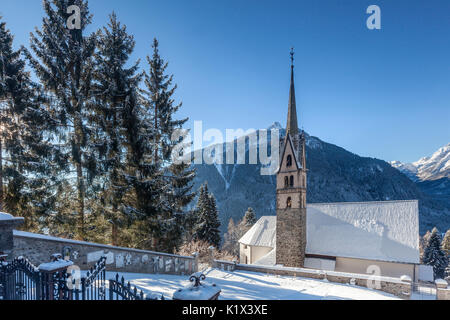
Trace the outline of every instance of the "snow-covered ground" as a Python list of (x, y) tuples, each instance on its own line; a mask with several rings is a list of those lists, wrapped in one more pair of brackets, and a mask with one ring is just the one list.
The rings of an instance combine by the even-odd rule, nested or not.
[[(395, 300), (400, 298), (393, 295), (379, 291), (361, 287), (343, 284), (332, 283), (325, 280), (321, 280), (271, 275), (260, 273), (241, 271), (230, 272), (214, 269), (207, 269), (204, 273), (206, 276), (206, 281), (214, 283), (221, 287), (222, 291), (220, 298), (222, 300), (346, 300), (350, 299), (359, 300)], [(163, 294), (166, 299), (171, 299), (173, 292), (181, 287), (189, 285), (188, 276), (181, 276), (154, 274), (140, 274), (122, 273), (126, 280), (131, 282), (131, 284), (142, 290), (147, 294), (153, 293), (158, 295)], [(114, 277), (115, 273), (108, 272), (107, 279)]]

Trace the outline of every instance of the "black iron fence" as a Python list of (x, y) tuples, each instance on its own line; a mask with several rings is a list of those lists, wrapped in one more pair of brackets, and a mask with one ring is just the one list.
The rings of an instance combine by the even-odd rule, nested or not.
[(7, 300), (40, 300), (42, 291), (41, 289), (41, 279), (40, 274), (36, 267), (23, 258), (17, 258), (10, 263), (2, 262), (0, 265), (0, 299)]
[[(119, 274), (113, 279), (106, 281), (106, 258), (102, 257), (86, 274), (87, 275), (81, 278), (80, 271), (76, 268), (62, 268), (51, 271), (41, 271), (24, 258), (17, 258), (8, 263), (0, 263), (0, 300), (143, 300), (147, 298), (142, 291), (132, 287), (130, 283), (125, 283), (123, 276), (119, 281)], [(150, 299), (155, 299), (153, 295)]]

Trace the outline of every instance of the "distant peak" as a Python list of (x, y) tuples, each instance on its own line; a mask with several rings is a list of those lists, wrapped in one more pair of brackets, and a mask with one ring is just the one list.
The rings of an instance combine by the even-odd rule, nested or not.
[(270, 126), (269, 125), (268, 130), (277, 129), (282, 130), (280, 129), (284, 129), (280, 123), (279, 122), (275, 122)]

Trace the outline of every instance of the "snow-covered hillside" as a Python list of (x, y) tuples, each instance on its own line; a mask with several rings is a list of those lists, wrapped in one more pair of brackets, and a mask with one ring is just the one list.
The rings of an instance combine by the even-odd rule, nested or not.
[(390, 162), (391, 165), (399, 170), (405, 174), (409, 177), (414, 181), (418, 181), (435, 180), (442, 178), (450, 178), (450, 143), (440, 148), (430, 157), (424, 157), (417, 161), (412, 163), (403, 163), (399, 161), (394, 161)]

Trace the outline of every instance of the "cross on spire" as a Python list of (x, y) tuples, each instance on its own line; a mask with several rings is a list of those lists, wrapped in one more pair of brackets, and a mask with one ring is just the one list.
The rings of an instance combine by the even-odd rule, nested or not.
[(290, 60), (291, 58), (291, 65), (293, 68), (294, 64), (294, 53), (295, 55), (294, 49), (295, 48), (291, 47), (290, 56), (291, 56)]

